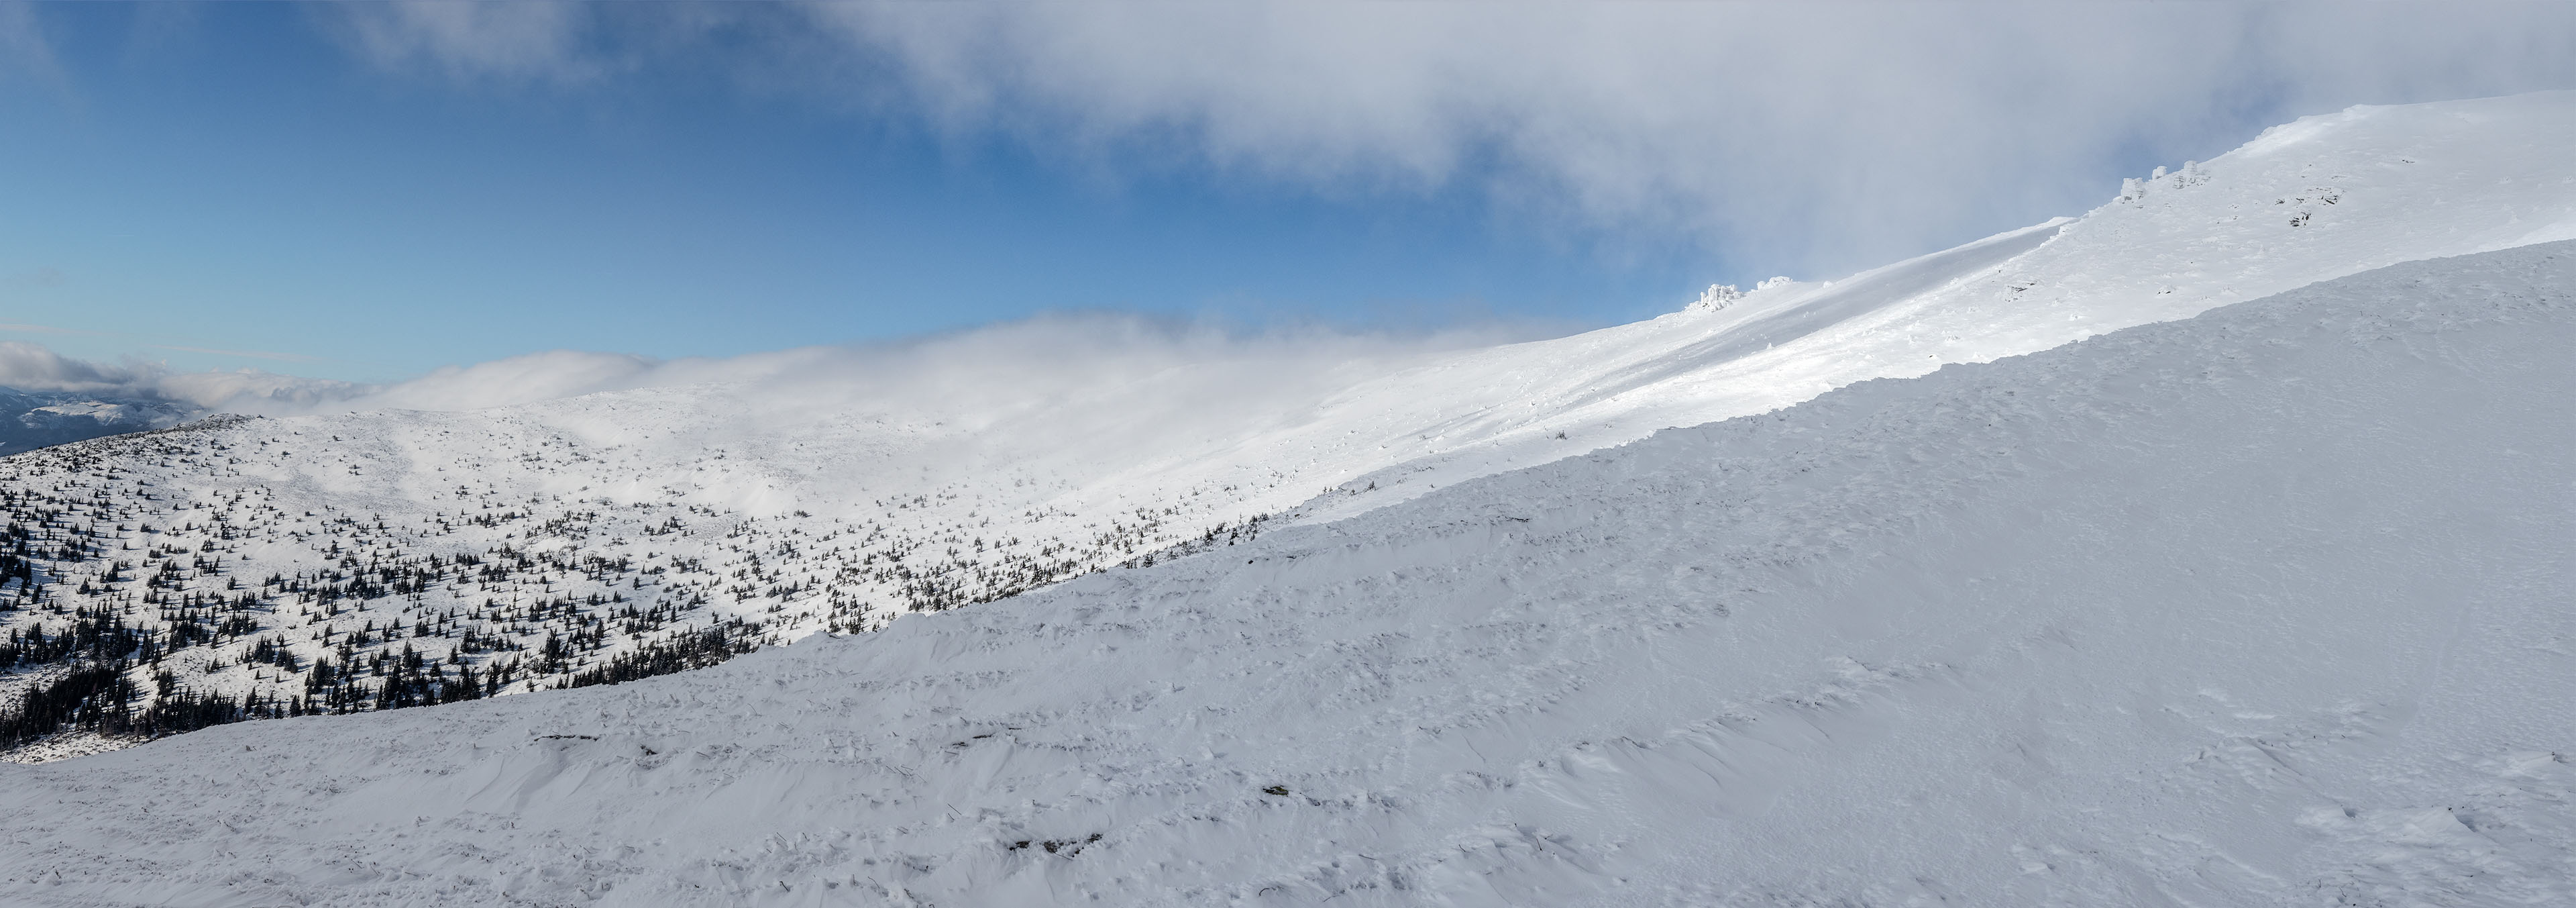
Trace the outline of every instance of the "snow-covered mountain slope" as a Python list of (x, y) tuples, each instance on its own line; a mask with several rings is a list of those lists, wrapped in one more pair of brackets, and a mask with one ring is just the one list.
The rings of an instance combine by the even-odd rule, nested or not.
[(112, 435), (170, 427), (204, 413), (181, 403), (55, 391), (31, 391), (0, 387), (0, 455), (15, 454), (39, 448)]
[[(1781, 282), (1656, 319), (1561, 339), (1445, 353), (1369, 353), (1344, 361), (1170, 358), (1058, 382), (944, 385), (939, 372), (899, 385), (848, 383), (840, 375), (632, 390), (468, 412), (399, 411), (242, 421), (66, 446), (0, 460), (0, 500), (13, 526), (0, 603), (18, 673), (0, 675), (0, 695), (37, 686), (81, 724), (156, 733), (243, 711), (361, 710), (632, 676), (707, 661), (826, 628), (874, 629), (903, 613), (991, 600), (1113, 565), (1238, 541), (1265, 526), (1350, 516), (1453, 483), (1635, 440), (1657, 430), (1770, 411), (1844, 384), (2039, 350), (2125, 326), (2169, 319), (2386, 264), (2576, 237), (2576, 92), (2355, 110), (2281, 126), (2224, 157), (2138, 182), (2101, 209), (1825, 284)], [(118, 690), (64, 675), (76, 658), (133, 660)]]
[(956, 612), (903, 618), (883, 633), (817, 637), (701, 671), (620, 685), (373, 715), (232, 725), (71, 762), (0, 768), (0, 900), (27, 905), (1713, 905), (2565, 904), (2576, 898), (2576, 591), (2566, 541), (2576, 537), (2576, 242), (2398, 266), (2028, 356), (1845, 388), (1800, 405), (1446, 487), (1389, 508)]

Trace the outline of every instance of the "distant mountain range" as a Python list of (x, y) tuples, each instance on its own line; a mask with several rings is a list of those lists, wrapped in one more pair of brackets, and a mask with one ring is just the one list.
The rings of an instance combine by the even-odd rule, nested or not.
[(165, 401), (107, 398), (78, 393), (20, 390), (0, 387), (0, 456), (20, 453), (38, 448), (112, 435), (166, 428), (204, 414), (203, 409)]

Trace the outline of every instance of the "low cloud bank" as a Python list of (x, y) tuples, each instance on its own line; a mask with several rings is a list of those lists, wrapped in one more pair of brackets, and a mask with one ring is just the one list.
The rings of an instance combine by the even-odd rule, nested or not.
[(290, 409), (320, 406), (365, 392), (364, 386), (339, 381), (284, 375), (253, 370), (178, 372), (160, 364), (136, 360), (111, 365), (68, 357), (36, 343), (0, 341), (0, 388), (91, 396), (103, 399), (172, 404), (203, 410), (237, 410)]
[[(443, 369), (398, 383), (367, 385), (249, 370), (178, 372), (148, 361), (107, 364), (67, 357), (34, 343), (0, 342), (0, 388), (94, 396), (104, 400), (180, 405), (200, 412), (284, 416), (383, 409), (470, 410), (634, 389), (715, 385), (711, 396), (768, 418), (852, 409), (970, 420), (1107, 397), (1123, 397), (1143, 406), (1197, 406), (1238, 399), (1248, 404), (1285, 391), (1307, 399), (1321, 386), (1413, 365), (1446, 351), (1531, 339), (1547, 333), (1527, 325), (1488, 325), (1413, 334), (1306, 328), (1249, 331), (1115, 314), (1059, 314), (881, 345), (810, 347), (729, 357), (661, 360), (630, 354), (556, 350)], [(1158, 394), (1131, 395), (1141, 383), (1163, 386)]]

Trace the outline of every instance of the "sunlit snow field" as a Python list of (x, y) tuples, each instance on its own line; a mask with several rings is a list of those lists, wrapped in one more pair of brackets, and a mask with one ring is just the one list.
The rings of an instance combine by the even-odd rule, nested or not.
[[(1297, 373), (1242, 407), (1156, 372), (985, 409), (761, 410), (776, 381), (641, 389), (478, 411), (263, 419), (144, 439), (226, 446), (225, 463), (131, 456), (125, 439), (6, 462), (23, 488), (70, 483), (102, 502), (234, 502), (266, 534), (222, 550), (234, 575), (314, 569), (354, 539), (389, 557), (485, 549), (571, 512), (601, 513), (548, 551), (695, 560), (646, 582), (545, 575), (546, 596), (683, 588), (707, 595), (695, 619), (745, 618), (789, 645), (666, 678), (362, 715), (251, 721), (43, 766), (0, 765), (0, 900), (44, 905), (837, 904), (997, 905), (2549, 904), (2576, 901), (2576, 627), (2567, 540), (2576, 537), (2576, 299), (2576, 93), (2347, 111), (2278, 128), (2231, 154), (2138, 181), (2097, 211), (1831, 282), (1783, 282), (1654, 320), (1548, 342), (1354, 361)], [(1052, 541), (1074, 547), (1066, 582), (951, 611), (915, 612), (868, 558), (925, 547), (977, 582)], [(293, 648), (312, 635), (492, 597), (461, 582), (324, 616), (262, 612)], [(299, 690), (298, 678), (236, 664), (205, 683)], [(532, 638), (580, 626), (550, 610), (486, 627)], [(1231, 388), (1244, 364), (1174, 367)], [(508, 505), (511, 519), (466, 527), (451, 512)], [(600, 660), (650, 635), (601, 636)]]
[[(1375, 343), (1150, 346), (1069, 368), (1042, 362), (1047, 325), (980, 343), (1028, 346), (1030, 357), (949, 361), (937, 342), (909, 352), (898, 368), (863, 371), (797, 352), (694, 365), (671, 376), (682, 383), (464, 411), (385, 410), (342, 416), (259, 419), (183, 433), (96, 442), (0, 461), (14, 519), (52, 535), (78, 528), (93, 552), (186, 553), (163, 594), (237, 597), (243, 584), (275, 577), (303, 591), (245, 612), (255, 629), (307, 666), (352, 633), (429, 624), (436, 634), (404, 639), (433, 661), (453, 654), (508, 693), (559, 682), (695, 630), (725, 626), (737, 641), (781, 641), (1009, 595), (1092, 570), (1168, 557), (1173, 546), (1231, 542), (1267, 526), (1360, 514), (1441, 486), (1636, 440), (1658, 430), (1771, 411), (1845, 384), (2041, 350), (2132, 325), (2167, 320), (2392, 263), (2576, 237), (2576, 92), (2352, 110), (2279, 126), (2226, 156), (2135, 181), (2097, 210), (1833, 281), (1783, 281), (1648, 321), (1548, 341), (1448, 350)], [(117, 559), (150, 574), (160, 559), (117, 555), (50, 562), (61, 611), (0, 615), (9, 627), (61, 626), (77, 608), (153, 606), (107, 576)], [(310, 671), (246, 665), (227, 641), (178, 653), (173, 673), (196, 689), (288, 699), (308, 694)], [(353, 571), (424, 588), (401, 596), (316, 600)], [(439, 379), (460, 386), (508, 385), (523, 363)], [(548, 636), (576, 641), (563, 659), (537, 664)], [(423, 565), (427, 556), (475, 558), (507, 569)], [(504, 648), (462, 645), (468, 629)]]

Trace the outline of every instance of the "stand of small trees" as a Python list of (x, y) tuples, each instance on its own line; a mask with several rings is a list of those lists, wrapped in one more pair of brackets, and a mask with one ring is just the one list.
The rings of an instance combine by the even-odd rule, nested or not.
[(755, 650), (760, 644), (757, 626), (736, 620), (708, 628), (685, 631), (666, 640), (648, 643), (634, 650), (613, 656), (597, 667), (577, 672), (558, 684), (559, 689), (621, 683), (666, 674), (712, 666)]

